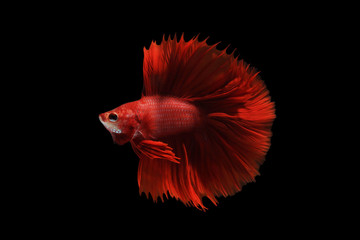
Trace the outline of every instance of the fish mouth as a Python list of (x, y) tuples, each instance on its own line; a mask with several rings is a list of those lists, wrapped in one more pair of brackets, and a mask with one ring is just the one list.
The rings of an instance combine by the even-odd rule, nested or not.
[(105, 123), (103, 119), (103, 114), (100, 114), (99, 117), (100, 122), (103, 124)]

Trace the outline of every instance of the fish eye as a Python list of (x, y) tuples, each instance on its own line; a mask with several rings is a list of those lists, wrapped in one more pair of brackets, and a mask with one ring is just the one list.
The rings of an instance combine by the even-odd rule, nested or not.
[(115, 113), (110, 113), (108, 117), (111, 122), (116, 122), (118, 118), (117, 114)]

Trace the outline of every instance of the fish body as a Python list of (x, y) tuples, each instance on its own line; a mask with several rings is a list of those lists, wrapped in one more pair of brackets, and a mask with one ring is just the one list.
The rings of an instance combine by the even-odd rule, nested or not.
[[(200, 112), (199, 109), (188, 101), (172, 97), (151, 96), (153, 97), (144, 97), (137, 101), (125, 104), (111, 111), (99, 115), (100, 120), (107, 128), (113, 136), (114, 140), (117, 144), (121, 145), (131, 140), (150, 139), (155, 140), (165, 137), (174, 136), (188, 132), (195, 131), (196, 128), (200, 126), (201, 122)], [(107, 121), (107, 120), (111, 114), (117, 115), (117, 120)]]
[(256, 71), (243, 61), (236, 58), (231, 54), (216, 49), (216, 45), (208, 46), (205, 41), (200, 42), (196, 37), (186, 42), (182, 36), (179, 40), (175, 38), (162, 41), (160, 45), (153, 42), (149, 49), (144, 49), (144, 89), (140, 100), (124, 104), (112, 110), (99, 115), (100, 121), (111, 134), (115, 143), (122, 145), (129, 142), (140, 159), (137, 178), (140, 191), (156, 200), (171, 197), (178, 199), (188, 206), (193, 206), (204, 211), (207, 209), (201, 200), (206, 197), (217, 206), (219, 196), (228, 196), (240, 191), (244, 185), (254, 180), (270, 146), (271, 128), (275, 115), (275, 105), (271, 101), (268, 90)]

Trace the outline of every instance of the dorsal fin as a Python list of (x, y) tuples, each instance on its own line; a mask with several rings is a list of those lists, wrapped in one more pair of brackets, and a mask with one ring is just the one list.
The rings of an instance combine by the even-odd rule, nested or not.
[(212, 45), (208, 45), (205, 40), (199, 41), (197, 36), (186, 42), (183, 35), (182, 35), (178, 42), (177, 37), (165, 39), (159, 45), (154, 42), (152, 42), (148, 50), (144, 47), (144, 58), (143, 71), (144, 83), (143, 96), (161, 95), (166, 96), (173, 96), (182, 98), (186, 98), (206, 96), (222, 88), (229, 82), (239, 75), (239, 64), (232, 54), (226, 54), (226, 49), (221, 51), (216, 49), (217, 44)]

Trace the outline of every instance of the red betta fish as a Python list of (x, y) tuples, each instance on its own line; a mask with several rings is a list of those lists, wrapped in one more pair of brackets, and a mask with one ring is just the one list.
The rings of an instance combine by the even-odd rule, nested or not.
[(120, 106), (99, 116), (101, 122), (111, 134), (115, 143), (121, 145), (130, 141), (133, 149), (140, 159), (137, 178), (140, 193), (144, 192), (147, 196), (151, 195), (154, 200), (173, 197), (181, 201), (188, 206), (193, 206), (201, 210), (207, 210), (201, 198), (206, 197), (217, 206), (217, 197), (233, 195), (241, 190), (244, 185), (255, 180), (270, 145), (271, 129), (275, 114), (274, 104), (264, 83), (260, 78), (257, 71), (242, 60), (234, 57), (234, 53), (227, 54), (225, 50), (216, 50), (217, 44), (211, 46), (195, 37), (186, 42), (182, 34), (181, 39), (173, 38), (163, 39), (159, 46), (154, 40), (148, 50), (144, 48), (143, 76), (144, 86), (141, 99)]

